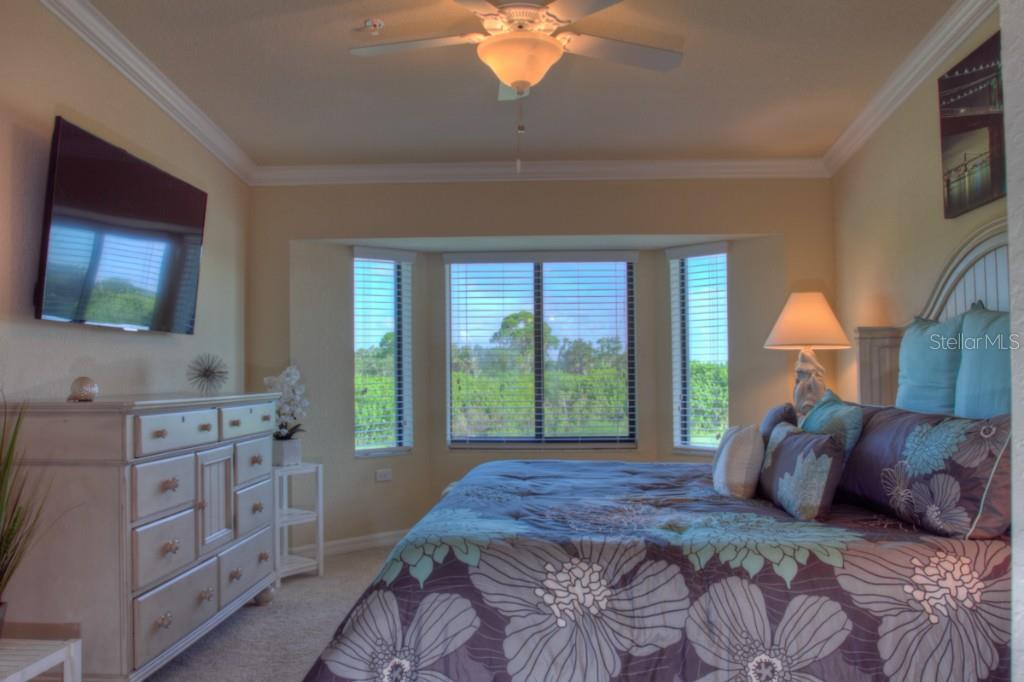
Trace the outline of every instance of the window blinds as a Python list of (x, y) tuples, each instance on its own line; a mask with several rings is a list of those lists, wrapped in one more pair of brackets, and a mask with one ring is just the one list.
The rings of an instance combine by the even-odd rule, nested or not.
[(449, 436), (452, 443), (574, 443), (635, 441), (635, 362), (633, 346), (633, 262), (601, 260), (588, 254), (588, 260), (570, 261), (544, 256), (525, 261), (449, 262)]
[(703, 253), (699, 255), (685, 256), (670, 259), (670, 276), (672, 315), (673, 392), (674, 440), (676, 446), (715, 446), (728, 425), (728, 326), (727, 257), (725, 253)]
[(358, 250), (354, 263), (354, 360), (355, 448), (360, 451), (412, 446), (411, 270), (413, 264), (407, 260), (387, 259), (374, 252), (372, 258), (360, 257)]
[[(179, 279), (189, 286), (186, 291), (164, 293), (167, 264), (174, 254), (175, 243), (165, 237), (144, 238), (119, 234), (99, 229), (85, 222), (79, 223), (65, 221), (52, 227), (48, 262), (66, 274), (57, 283), (48, 283), (46, 292), (48, 316), (58, 319), (104, 323), (126, 324), (139, 329), (151, 329), (158, 316), (179, 313), (162, 309), (165, 297), (174, 306), (178, 300), (190, 315), (194, 307), (200, 242), (193, 248), (192, 240), (186, 239), (183, 246), (189, 250), (182, 257), (184, 271)], [(192, 320), (188, 319), (180, 326), (173, 327), (191, 332)], [(187, 301), (183, 301), (183, 295), (192, 297)]]

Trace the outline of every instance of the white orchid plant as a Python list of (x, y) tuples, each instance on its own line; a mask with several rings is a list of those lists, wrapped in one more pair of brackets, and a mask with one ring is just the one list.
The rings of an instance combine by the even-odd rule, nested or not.
[(301, 382), (301, 376), (298, 368), (293, 365), (288, 367), (278, 376), (264, 378), (264, 384), (269, 390), (279, 392), (280, 396), (277, 402), (277, 420), (278, 428), (274, 435), (277, 440), (290, 440), (303, 430), (300, 421), (306, 417), (309, 402), (305, 397), (305, 387)]

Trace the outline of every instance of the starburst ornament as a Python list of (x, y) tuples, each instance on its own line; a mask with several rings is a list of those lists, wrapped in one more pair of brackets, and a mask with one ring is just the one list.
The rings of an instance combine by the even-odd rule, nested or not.
[(209, 395), (219, 390), (227, 381), (229, 374), (226, 364), (220, 357), (212, 354), (201, 354), (192, 360), (188, 367), (188, 378), (190, 383), (204, 395)]

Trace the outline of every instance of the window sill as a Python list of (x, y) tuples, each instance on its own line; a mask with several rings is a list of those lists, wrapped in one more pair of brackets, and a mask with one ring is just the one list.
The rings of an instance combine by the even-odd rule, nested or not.
[(556, 443), (507, 442), (503, 443), (475, 442), (461, 443), (447, 443), (448, 451), (495, 451), (493, 450), (551, 452), (570, 451), (575, 452), (586, 451), (637, 450), (637, 442), (626, 442)]
[(395, 456), (410, 454), (412, 451), (412, 446), (400, 446), (402, 447), (379, 448), (355, 450), (355, 456), (358, 458), (371, 458)]
[(712, 459), (717, 452), (717, 448), (706, 446), (677, 446), (672, 449), (672, 454), (679, 456), (699, 457), (705, 459)]

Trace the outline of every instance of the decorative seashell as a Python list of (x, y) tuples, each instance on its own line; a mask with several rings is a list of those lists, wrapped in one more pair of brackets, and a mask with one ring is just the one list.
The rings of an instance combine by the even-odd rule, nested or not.
[(98, 383), (91, 378), (86, 376), (80, 376), (72, 382), (68, 400), (76, 402), (93, 402), (99, 395), (100, 389)]

